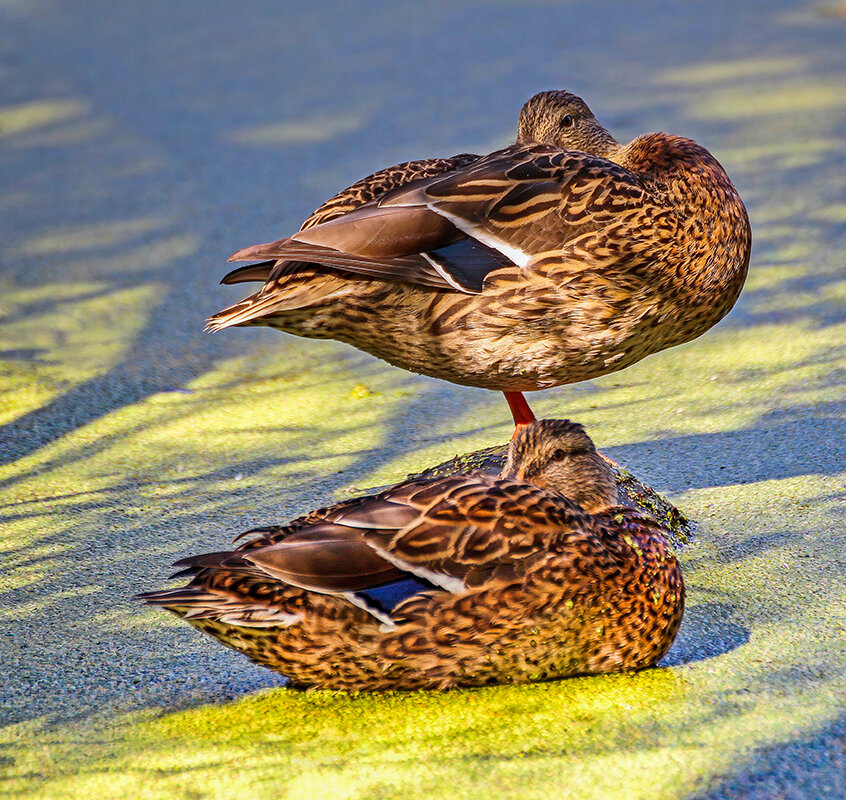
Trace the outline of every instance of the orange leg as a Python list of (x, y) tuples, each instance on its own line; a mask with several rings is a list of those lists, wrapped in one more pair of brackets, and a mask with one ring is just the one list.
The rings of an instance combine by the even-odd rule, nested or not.
[(515, 430), (522, 426), (527, 425), (535, 421), (535, 417), (526, 400), (521, 392), (503, 392), (512, 414), (515, 425)]

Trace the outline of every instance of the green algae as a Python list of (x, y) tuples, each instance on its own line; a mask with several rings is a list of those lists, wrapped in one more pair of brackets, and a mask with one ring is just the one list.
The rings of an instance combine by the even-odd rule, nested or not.
[[(454, 797), (514, 796), (543, 798), (567, 784), (586, 798), (618, 796), (619, 774), (626, 774), (626, 798), (676, 798), (743, 764), (748, 753), (823, 728), (836, 714), (846, 663), (831, 648), (843, 635), (843, 577), (831, 564), (839, 546), (836, 520), (837, 479), (816, 474), (811, 456), (795, 477), (708, 486), (675, 494), (674, 503), (704, 524), (698, 540), (680, 553), (689, 592), (687, 623), (728, 615), (734, 630), (746, 631), (728, 651), (702, 659), (690, 643), (687, 663), (645, 673), (443, 694), (313, 695), (278, 689), (233, 702), (188, 710), (97, 714), (84, 723), (26, 722), (3, 729), (6, 787), (12, 796), (75, 797), (107, 792), (116, 797), (268, 796), (361, 797), (396, 794), (422, 798), (449, 786)], [(13, 520), (5, 547), (11, 570), (1, 579), (4, 593), (36, 586), (39, 599), (14, 603), (17, 620), (67, 614), (68, 601), (87, 622), (64, 642), (85, 649), (89, 640), (137, 638), (149, 665), (169, 649), (178, 657), (185, 636), (196, 636), (162, 614), (124, 607), (107, 612), (115, 592), (132, 593), (119, 574), (129, 568), (139, 589), (158, 583), (169, 561), (195, 548), (213, 549), (242, 526), (283, 518), (347, 489), (351, 469), (367, 484), (396, 479), (449, 448), (505, 438), (508, 421), (478, 429), (470, 412), (453, 424), (470, 432), (460, 439), (443, 437), (414, 451), (383, 438), (392, 415), (403, 415), (408, 381), (425, 391), (425, 382), (369, 362), (365, 367), (370, 395), (350, 403), (361, 361), (327, 361), (318, 345), (298, 369), (280, 367), (280, 352), (304, 344), (283, 342), (219, 364), (180, 393), (161, 393), (107, 416), (1, 472), (0, 478), (26, 474), (7, 492), (27, 514)], [(779, 408), (812, 411), (834, 395), (821, 379), (830, 368), (835, 331), (772, 324), (717, 330), (700, 342), (698, 364), (684, 358), (685, 347), (656, 357), (645, 381), (646, 364), (604, 379), (603, 401), (639, 408), (622, 423), (590, 393), (552, 393), (537, 405), (547, 415), (566, 402), (568, 416), (585, 420), (603, 448), (656, 439), (651, 452), (680, 437), (744, 430)], [(132, 548), (80, 550), (79, 537), (96, 537), (118, 525)], [(327, 412), (318, 424), (309, 411), (316, 403)], [(230, 466), (215, 476), (206, 473), (210, 463)], [(69, 571), (81, 576), (78, 588), (67, 588)], [(755, 340), (773, 345), (756, 357)], [(391, 457), (368, 465), (387, 446)], [(122, 507), (116, 516), (111, 499), (116, 491)], [(195, 669), (188, 655), (179, 670)], [(685, 414), (661, 412), (678, 404)], [(213, 648), (215, 643), (192, 642), (192, 647)]]
[[(105, 283), (47, 284), (35, 289), (16, 287), (3, 280), (0, 313), (6, 317), (0, 363), (4, 376), (0, 388), (0, 424), (4, 424), (29, 411), (42, 406), (71, 388), (106, 370), (123, 356), (128, 344), (147, 321), (148, 309), (160, 293), (159, 287), (147, 285), (114, 291)], [(106, 330), (114, 332), (104, 337)]]
[(306, 142), (327, 141), (360, 129), (365, 124), (368, 115), (360, 110), (347, 114), (322, 115), (311, 119), (300, 119), (278, 122), (239, 130), (231, 134), (231, 139), (236, 142), (251, 145), (272, 146), (287, 145)]
[[(164, 227), (162, 221), (154, 218), (133, 219), (100, 223), (50, 232), (29, 241), (23, 251), (25, 255), (58, 254), (64, 255), (79, 251), (86, 251), (118, 245), (124, 246), (141, 235)], [(51, 296), (52, 291), (48, 291), (46, 296)]]
[(0, 107), (0, 137), (9, 137), (31, 132), (36, 129), (73, 119), (85, 114), (87, 110), (86, 104), (73, 100), (55, 99), (53, 100), (37, 100), (11, 106)]
[(772, 57), (768, 58), (749, 58), (698, 64), (662, 72), (657, 78), (658, 82), (685, 85), (709, 85), (715, 83), (734, 83), (745, 78), (753, 78), (758, 79), (763, 77), (792, 75), (806, 65), (805, 59), (793, 57)]
[[(226, 546), (232, 534), (253, 525), (281, 520), (364, 486), (385, 484), (457, 454), (505, 442), (511, 429), (501, 398), (406, 375), (337, 345), (228, 333), (231, 349), (211, 339), (195, 348), (214, 352), (213, 362), (182, 383), (110, 405), (0, 468), (3, 572), (0, 578), (4, 635), (0, 640), (9, 715), (0, 733), (3, 791), (14, 797), (489, 797), (680, 798), (710, 790), (728, 776), (755, 767), (764, 748), (814, 737), (842, 712), (846, 695), (844, 580), (841, 517), (843, 441), (835, 370), (842, 365), (843, 326), (825, 305), (843, 299), (842, 203), (831, 203), (826, 164), (843, 154), (838, 83), (794, 76), (815, 59), (790, 57), (706, 63), (663, 75), (666, 100), (692, 121), (717, 120), (728, 128), (714, 143), (748, 198), (757, 247), (748, 284), (736, 314), (705, 337), (582, 387), (545, 392), (531, 399), (538, 415), (570, 417), (584, 423), (600, 447), (702, 524), (697, 539), (679, 552), (690, 596), (682, 633), (665, 667), (640, 673), (448, 693), (357, 695), (270, 690), (264, 673), (168, 616), (132, 604), (131, 594), (162, 583), (170, 562), (184, 554)], [(195, 230), (158, 224), (159, 207), (87, 225), (40, 227), (13, 256), (61, 260), (67, 280), (3, 284), (2, 423), (20, 420), (86, 388), (118, 365), (143, 377), (180, 358), (192, 363), (188, 345), (138, 350), (153, 328), (180, 323), (193, 298), (184, 294), (170, 317), (156, 317), (168, 283), (145, 272), (153, 262), (177, 273), (201, 248)], [(91, 106), (82, 100), (17, 117), (20, 135), (4, 129), (19, 147), (68, 146), (96, 134), (97, 158), (122, 129), (110, 119), (100, 132), (70, 125)], [(243, 126), (221, 137), (267, 148), (321, 138), (320, 117), (303, 127)], [(125, 144), (133, 155), (114, 167), (114, 177), (171, 169), (160, 149)], [(50, 198), (35, 185), (7, 196), (14, 207)], [(311, 168), (301, 181), (327, 191), (338, 176)], [(339, 136), (354, 124), (338, 117), (328, 133)], [(800, 115), (790, 100), (797, 91), (808, 93)], [(202, 284), (212, 306), (214, 267)], [(111, 278), (138, 275), (131, 286)]]

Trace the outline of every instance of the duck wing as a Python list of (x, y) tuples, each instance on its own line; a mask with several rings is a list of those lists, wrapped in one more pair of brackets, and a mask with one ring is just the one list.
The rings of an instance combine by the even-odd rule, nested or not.
[(413, 211), (425, 208), (449, 220), (466, 235), (502, 253), (518, 266), (525, 267), (553, 253), (562, 253), (584, 237), (604, 231), (656, 202), (638, 175), (602, 157), (540, 144), (518, 144), (493, 153), (461, 170), (392, 191), (379, 201), (380, 208)]
[(213, 617), (223, 608), (229, 621), (236, 620), (238, 607), (246, 609), (241, 625), (268, 625), (289, 619), (291, 606), (280, 601), (296, 590), (342, 596), (383, 623), (394, 625), (393, 610), (423, 593), (441, 591), (460, 593), (493, 580), (518, 582), (538, 559), (547, 554), (556, 541), (586, 524), (586, 514), (563, 497), (529, 484), (479, 475), (415, 481), (394, 487), (380, 494), (325, 509), (298, 528), (294, 525), (256, 530), (260, 537), (235, 551), (194, 556), (175, 563), (185, 573), (196, 575), (190, 586), (140, 595), (147, 603), (174, 608), (190, 618)]
[[(193, 579), (187, 586), (143, 593), (136, 597), (148, 604), (169, 608), (188, 620), (214, 618), (227, 623), (249, 627), (287, 626), (301, 619), (304, 592), (342, 595), (357, 605), (355, 591), (407, 582), (408, 574), (380, 557), (364, 543), (359, 532), (338, 526), (317, 524), (292, 532), (288, 526), (258, 531), (283, 537), (270, 545), (250, 547), (249, 543), (235, 551), (200, 554), (183, 559), (173, 565), (180, 569), (173, 577), (193, 575)], [(368, 609), (381, 623), (389, 620), (378, 610)]]
[(525, 266), (543, 256), (559, 253), (580, 236), (593, 233), (653, 200), (637, 175), (603, 158), (546, 145), (514, 145), (447, 173), (399, 187), (346, 213), (315, 224), (288, 238), (238, 251), (230, 260), (272, 259), (306, 261), (361, 274), (472, 293), (481, 291), (486, 276), (498, 267)]
[(463, 153), (447, 158), (435, 158), (415, 160), (382, 169), (344, 189), (325, 202), (306, 219), (301, 226), (301, 231), (343, 215), (366, 203), (383, 196), (387, 192), (419, 180), (430, 178), (465, 167), (482, 158), (477, 154)]
[(548, 554), (550, 543), (585, 524), (586, 514), (563, 497), (532, 485), (486, 476), (460, 476), (401, 485), (347, 508), (328, 512), (324, 521), (295, 532), (278, 543), (238, 554), (241, 559), (279, 580), (317, 593), (362, 592), (403, 580), (410, 591), (402, 600), (427, 589), (460, 593), (493, 579), (517, 581), (537, 558)]
[[(430, 178), (452, 170), (463, 168), (482, 157), (476, 154), (463, 153), (447, 158), (421, 159), (402, 163), (382, 169), (358, 181), (327, 200), (302, 223), (300, 230), (304, 230), (339, 217), (383, 195), (390, 190), (407, 185), (418, 180)], [(265, 282), (270, 279), (293, 273), (302, 268), (303, 262), (280, 263), (275, 257), (257, 264), (252, 264), (232, 270), (221, 280), (221, 284), (234, 284), (244, 282)]]

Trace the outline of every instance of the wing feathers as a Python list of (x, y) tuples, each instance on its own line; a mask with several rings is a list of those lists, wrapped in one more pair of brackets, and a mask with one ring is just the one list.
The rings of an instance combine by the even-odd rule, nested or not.
[(246, 282), (264, 282), (268, 280), (272, 271), (276, 265), (276, 260), (270, 260), (237, 268), (229, 272), (221, 279), (220, 283), (224, 285), (228, 285)]
[[(563, 497), (529, 485), (483, 475), (414, 481), (396, 486), (376, 496), (349, 501), (282, 526), (254, 530), (259, 538), (243, 543), (235, 551), (204, 554), (179, 561), (176, 565), (195, 577), (188, 587), (141, 595), (148, 603), (166, 606), (191, 619), (214, 618), (252, 627), (295, 624), (302, 611), (300, 590), (345, 597), (387, 623), (394, 604), (411, 602), (418, 593), (443, 590), (455, 593), (522, 574), (576, 524), (584, 524), (584, 514)], [(367, 598), (351, 599), (350, 593), (370, 592)]]
[(265, 291), (209, 319), (208, 330), (252, 322), (289, 310), (331, 301), (331, 293), (288, 293), (298, 285), (318, 284), (321, 269), (445, 290), (479, 294), (493, 269), (530, 266), (541, 253), (564, 253), (569, 243), (616, 217), (642, 205), (646, 192), (636, 175), (604, 159), (547, 145), (519, 143), (481, 158), (467, 155), (445, 160), (414, 162), (380, 171), (327, 201), (292, 237), (239, 250), (229, 261), (257, 260), (261, 263), (234, 270), (223, 281), (229, 283), (266, 279)]
[(426, 251), (447, 245), (463, 236), (448, 220), (426, 208), (406, 209), (399, 213), (393, 209), (384, 209), (375, 204), (367, 204), (341, 217), (294, 234), (291, 240), (323, 246), (351, 254), (379, 258), (390, 258)]
[(295, 534), (280, 543), (251, 551), (244, 555), (244, 559), (268, 574), (287, 583), (312, 591), (333, 593), (350, 591), (380, 584), (403, 577), (403, 572), (379, 556), (364, 540), (361, 536), (337, 526), (328, 524), (320, 527), (320, 535), (305, 539), (297, 539)]
[(462, 153), (449, 158), (424, 159), (406, 162), (379, 170), (338, 193), (317, 209), (301, 226), (302, 230), (338, 217), (370, 201), (382, 196), (389, 190), (454, 170), (464, 168), (482, 157), (476, 154)]
[(329, 517), (334, 523), (355, 528), (383, 530), (398, 530), (418, 519), (420, 513), (412, 507), (377, 497), (371, 500), (367, 500), (351, 509)]
[(432, 263), (455, 288), (461, 291), (477, 293), (482, 291), (485, 278), (492, 270), (503, 267), (514, 266), (514, 262), (498, 250), (471, 239), (464, 239), (454, 244), (434, 251), (420, 254)]
[(450, 288), (448, 284), (432, 265), (418, 254), (389, 258), (370, 257), (346, 253), (326, 247), (293, 241), (281, 248), (279, 258), (304, 260), (364, 275), (409, 282), (440, 288)]

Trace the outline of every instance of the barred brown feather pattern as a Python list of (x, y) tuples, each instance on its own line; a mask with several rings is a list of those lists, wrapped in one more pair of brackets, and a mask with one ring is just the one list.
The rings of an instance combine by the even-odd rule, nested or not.
[[(162, 606), (259, 663), (285, 674), (297, 685), (343, 689), (432, 688), (534, 680), (578, 674), (641, 668), (653, 664), (666, 652), (676, 634), (683, 610), (684, 590), (676, 558), (661, 527), (630, 509), (611, 507), (592, 515), (556, 491), (516, 480), (482, 475), (407, 481), (371, 497), (357, 498), (309, 513), (285, 525), (258, 528), (232, 552), (194, 557), (179, 563), (195, 574), (189, 586), (142, 595), (147, 602)], [(507, 469), (553, 476), (565, 463), (549, 457), (565, 448), (574, 460), (575, 475), (555, 479), (591, 497), (611, 478), (591, 473), (590, 464), (607, 473), (607, 467), (579, 425), (540, 420), (522, 431), (511, 447)], [(331, 588), (339, 569), (347, 573), (376, 556), (403, 574), (427, 578), (435, 588), (417, 591), (390, 610), (390, 625), (352, 602), (349, 594)], [(329, 550), (338, 537), (358, 542), (363, 558), (336, 562), (331, 559), (297, 561), (299, 549), (322, 541)], [(300, 588), (279, 577), (289, 567), (297, 575), (311, 568), (313, 590)]]
[(307, 218), (301, 226), (301, 230), (329, 221), (381, 196), (391, 189), (421, 179), (430, 177), (467, 166), (480, 158), (477, 154), (464, 153), (448, 158), (432, 158), (405, 162), (382, 169), (358, 181), (326, 201)]
[[(561, 92), (542, 94), (527, 103), (532, 110), (521, 117), (521, 142), (486, 156), (419, 162), (383, 170), (330, 200), (304, 225), (320, 241), (327, 222), (350, 221), (342, 240), (355, 251), (355, 225), (367, 220), (369, 262), (351, 252), (329, 259), (334, 266), (311, 265), (291, 272), (285, 260), (260, 292), (211, 319), (211, 330), (233, 325), (266, 325), (302, 336), (338, 339), (405, 369), (462, 384), (506, 391), (526, 391), (584, 380), (624, 368), (650, 354), (698, 337), (732, 308), (746, 277), (751, 241), (746, 211), (726, 173), (709, 152), (691, 140), (660, 133), (646, 134), (623, 146), (613, 141), (578, 98)], [(373, 230), (400, 231), (413, 242), (413, 228), (435, 214), (450, 223), (442, 230), (449, 239), (462, 235), (503, 253), (514, 265), (481, 256), (474, 268), (481, 279), (478, 293), (456, 290), (443, 276), (450, 264), (432, 265), (410, 244), (407, 256), (379, 258), (373, 255)], [(565, 134), (555, 123), (564, 113), (580, 115), (581, 133)]]

